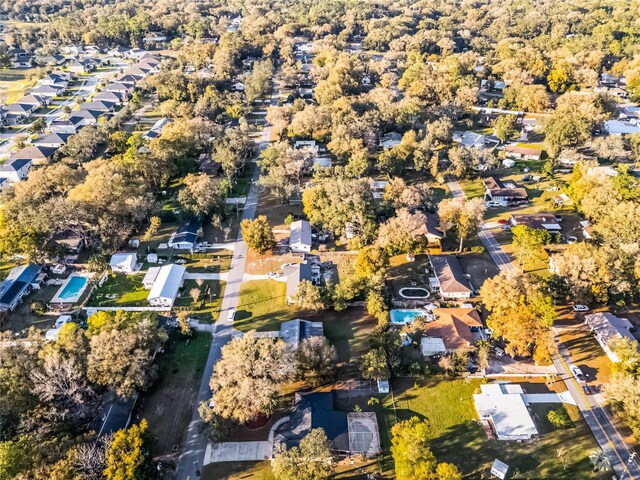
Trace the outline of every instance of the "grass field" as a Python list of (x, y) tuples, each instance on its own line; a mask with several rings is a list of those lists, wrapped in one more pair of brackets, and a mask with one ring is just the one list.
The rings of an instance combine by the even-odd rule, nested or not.
[(91, 306), (96, 306), (100, 307), (109, 306), (142, 306), (147, 305), (147, 299), (149, 291), (144, 289), (142, 282), (144, 275), (142, 274), (125, 275), (119, 274), (110, 274), (109, 277), (102, 286), (95, 289), (88, 303)]
[(25, 94), (27, 89), (33, 86), (37, 80), (37, 68), (29, 68), (25, 69), (8, 69), (0, 71), (0, 99), (3, 103), (10, 104), (14, 103)]
[[(200, 321), (204, 323), (211, 323), (215, 321), (219, 314), (224, 290), (226, 283), (222, 281), (214, 280), (206, 280), (200, 288), (194, 280), (185, 280), (182, 289), (181, 295), (176, 300), (175, 307), (189, 307), (189, 312), (197, 316)], [(190, 294), (190, 290), (197, 287), (201, 293), (198, 302), (194, 302)]]
[(296, 310), (287, 304), (286, 297), (286, 283), (273, 280), (257, 280), (242, 283), (234, 326), (239, 331), (247, 331), (251, 330), (266, 331), (277, 330), (280, 323), (297, 317)]
[(203, 332), (195, 332), (192, 337), (186, 338), (181, 336), (170, 340), (165, 348), (165, 352), (157, 357), (159, 376), (155, 384), (144, 396), (141, 409), (139, 413), (140, 417), (148, 420), (151, 431), (157, 439), (154, 449), (154, 454), (159, 455), (171, 453), (172, 446), (181, 444), (197, 400), (198, 389), (211, 342), (211, 335)]

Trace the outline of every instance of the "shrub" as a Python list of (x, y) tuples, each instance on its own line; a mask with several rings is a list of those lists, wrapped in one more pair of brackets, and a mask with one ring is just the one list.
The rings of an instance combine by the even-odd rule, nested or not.
[(549, 421), (555, 428), (560, 429), (568, 429), (573, 427), (573, 423), (567, 411), (563, 405), (557, 409), (549, 411), (547, 415)]
[(291, 213), (289, 213), (284, 219), (284, 224), (288, 226), (292, 224), (294, 220), (295, 219), (293, 214)]
[(484, 253), (485, 251), (485, 247), (483, 246), (472, 246), (470, 249), (471, 252), (476, 253)]
[(45, 314), (47, 310), (47, 307), (45, 303), (41, 301), (32, 301), (30, 304), (30, 311), (35, 314), (40, 316)]

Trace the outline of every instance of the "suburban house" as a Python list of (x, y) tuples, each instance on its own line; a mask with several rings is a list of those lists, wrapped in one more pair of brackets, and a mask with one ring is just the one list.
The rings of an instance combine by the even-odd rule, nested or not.
[(17, 102), (22, 105), (31, 105), (35, 107), (35, 109), (48, 106), (52, 98), (47, 97), (43, 97), (31, 94), (29, 94), (20, 98)]
[(81, 252), (84, 245), (84, 239), (78, 234), (70, 230), (67, 230), (54, 236), (52, 240), (59, 245), (65, 248), (66, 252), (75, 254)]
[(48, 75), (39, 80), (40, 85), (46, 86), (50, 86), (61, 90), (65, 90), (68, 86), (70, 75), (66, 73), (62, 72), (56, 72)]
[(283, 273), (286, 278), (286, 292), (287, 302), (291, 304), (295, 303), (295, 298), (300, 282), (304, 280), (311, 281), (312, 279), (312, 273), (311, 264), (305, 262), (286, 266), (283, 270)]
[(376, 180), (370, 179), (369, 182), (372, 195), (374, 199), (379, 199), (383, 198), (386, 188), (389, 183), (389, 180)]
[(78, 129), (74, 123), (69, 120), (58, 119), (51, 122), (49, 126), (49, 130), (53, 133), (75, 135)]
[(615, 352), (610, 349), (610, 342), (615, 339), (627, 338), (636, 342), (635, 336), (630, 331), (634, 327), (628, 319), (618, 317), (609, 312), (599, 312), (597, 313), (585, 315), (585, 324), (589, 326), (596, 339), (607, 355), (612, 362), (617, 362), (620, 360)]
[(390, 132), (383, 135), (380, 139), (380, 146), (385, 150), (392, 148), (400, 144), (402, 139), (402, 135), (397, 132)]
[(290, 420), (283, 429), (279, 430), (274, 442), (286, 444), (289, 448), (299, 445), (300, 441), (308, 435), (312, 429), (322, 428), (333, 445), (336, 452), (341, 454), (364, 455), (370, 458), (377, 455), (381, 452), (379, 429), (375, 412), (347, 412), (334, 410), (333, 392), (297, 392), (295, 395), (293, 409), (290, 415)]
[(15, 103), (4, 107), (5, 112), (6, 110), (5, 120), (8, 125), (15, 125), (24, 121), (30, 118), (32, 114), (37, 108), (33, 105), (25, 104)]
[(604, 128), (608, 134), (627, 134), (640, 133), (640, 126), (637, 122), (620, 120), (610, 120), (604, 122)]
[(30, 160), (35, 165), (41, 165), (49, 163), (58, 149), (53, 147), (45, 147), (37, 145), (30, 145), (10, 155), (10, 159), (13, 160), (17, 159), (26, 160)]
[(52, 148), (58, 149), (67, 143), (68, 139), (72, 134), (68, 133), (49, 133), (51, 134), (40, 135), (35, 139), (31, 141), (31, 145), (39, 147)]
[(426, 323), (421, 341), (421, 353), (426, 357), (459, 351), (471, 351), (478, 340), (484, 339), (483, 325), (479, 315), (475, 308), (438, 308), (431, 311), (435, 320)]
[(80, 110), (87, 110), (104, 113), (109, 113), (114, 111), (115, 103), (96, 100), (92, 101), (86, 102), (80, 104)]
[(116, 77), (115, 82), (116, 83), (123, 84), (123, 85), (128, 87), (131, 89), (137, 84), (138, 80), (137, 78), (130, 75), (122, 74), (120, 76)]
[[(157, 267), (155, 279), (153, 281), (147, 300), (151, 306), (172, 308), (179, 291), (183, 283), (183, 278), (187, 268), (181, 265), (171, 264)], [(145, 275), (145, 286), (150, 283)]]
[(504, 147), (505, 157), (518, 160), (539, 160), (542, 154), (542, 150), (531, 148), (522, 147), (515, 145), (511, 144)]
[(182, 224), (170, 238), (168, 244), (170, 248), (185, 250), (189, 250), (194, 248), (201, 229), (201, 223), (199, 219), (194, 219), (189, 222)]
[(137, 259), (137, 255), (134, 251), (133, 253), (117, 253), (113, 254), (110, 260), (110, 267), (113, 273), (123, 273), (127, 274), (136, 272), (138, 269)]
[(292, 253), (310, 253), (312, 244), (312, 240), (311, 227), (309, 222), (304, 220), (299, 220), (291, 223), (290, 228), (290, 239), (289, 246)]
[(481, 393), (473, 395), (474, 403), (481, 422), (486, 422), (494, 431), (498, 440), (527, 440), (538, 435), (537, 429), (529, 412), (522, 387), (517, 384), (496, 383), (480, 385)]
[(425, 213), (425, 221), (423, 225), (418, 229), (417, 233), (425, 237), (430, 245), (440, 245), (441, 240), (445, 238), (445, 233), (439, 229), (439, 218), (437, 214), (431, 213)]
[(473, 288), (469, 278), (464, 272), (462, 267), (458, 259), (455, 255), (429, 255), (430, 264), (435, 276), (429, 278), (431, 290), (438, 293), (444, 299), (451, 299), (470, 298), (473, 294)]
[(103, 91), (94, 96), (93, 99), (94, 102), (103, 102), (106, 104), (111, 104), (121, 106), (125, 104), (128, 99), (128, 95), (119, 92), (107, 91)]
[(324, 334), (322, 322), (316, 322), (300, 319), (294, 319), (280, 324), (280, 329), (279, 336), (285, 343), (287, 351), (291, 352), (295, 352), (298, 348), (303, 340), (315, 337), (322, 337)]
[(465, 147), (470, 148), (474, 148), (481, 149), (485, 148), (486, 140), (486, 136), (484, 135), (469, 131), (455, 131), (452, 135), (452, 140), (460, 144)]
[(31, 54), (25, 53), (21, 53), (13, 56), (12, 61), (12, 68), (31, 68), (34, 58)]
[(66, 57), (56, 54), (51, 55), (36, 55), (35, 60), (36, 64), (40, 66), (58, 66), (62, 65), (66, 61)]
[(103, 92), (112, 92), (127, 95), (129, 95), (133, 89), (132, 86), (117, 82), (113, 82), (115, 83), (110, 83), (104, 88)]
[(49, 85), (39, 85), (31, 90), (31, 94), (36, 95), (40, 97), (45, 97), (51, 99), (54, 97), (62, 94), (65, 89), (60, 87)]
[(489, 177), (484, 179), (485, 189), (485, 198), (490, 201), (497, 202), (504, 207), (524, 205), (529, 201), (527, 192), (525, 188), (519, 187), (510, 182), (504, 183), (494, 177)]
[(162, 131), (165, 126), (166, 125), (172, 122), (172, 119), (165, 117), (155, 122), (155, 123), (142, 137), (148, 140), (151, 140), (155, 138), (159, 138), (162, 134)]
[(585, 239), (593, 239), (596, 234), (596, 232), (594, 228), (594, 225), (588, 220), (583, 220), (579, 223), (582, 229), (582, 233)]
[(32, 289), (39, 289), (41, 281), (41, 276), (42, 266), (35, 264), (28, 264), (14, 267), (6, 278), (0, 285), (0, 311), (13, 311), (19, 304), (24, 296), (30, 293)]
[(535, 229), (544, 229), (552, 233), (561, 231), (561, 227), (556, 217), (552, 214), (539, 213), (537, 214), (513, 214), (510, 218), (510, 223), (512, 226), (523, 225)]
[(79, 129), (85, 126), (95, 125), (98, 121), (102, 114), (102, 112), (98, 112), (90, 110), (81, 109), (71, 113), (69, 120), (77, 129)]
[(198, 169), (201, 172), (211, 176), (219, 176), (222, 172), (222, 165), (214, 160), (210, 154), (206, 153), (201, 153), (197, 159)]
[(29, 159), (10, 159), (0, 165), (0, 179), (5, 179), (11, 182), (18, 182), (25, 179), (28, 176), (29, 170), (33, 162)]

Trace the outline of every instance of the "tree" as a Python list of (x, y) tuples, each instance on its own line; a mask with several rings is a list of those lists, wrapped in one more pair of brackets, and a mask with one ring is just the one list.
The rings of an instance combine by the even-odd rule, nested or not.
[(375, 380), (388, 379), (391, 375), (387, 361), (385, 350), (381, 348), (372, 349), (362, 356), (360, 368), (363, 378), (368, 379)]
[(104, 473), (106, 480), (142, 480), (155, 478), (156, 474), (151, 458), (151, 448), (152, 439), (147, 422), (144, 418), (139, 424), (134, 424), (130, 428), (117, 431), (106, 453), (106, 466)]
[(427, 220), (425, 215), (421, 212), (411, 213), (407, 208), (402, 208), (397, 211), (396, 216), (391, 218), (381, 226), (378, 235), (378, 245), (387, 250), (390, 254), (407, 253), (414, 252), (423, 243), (425, 238), (421, 232), (426, 224)]
[(273, 229), (266, 216), (260, 214), (255, 220), (244, 219), (241, 223), (242, 236), (248, 247), (262, 255), (273, 249), (275, 246), (275, 237), (273, 231)]
[(480, 340), (475, 344), (479, 369), (484, 372), (489, 368), (490, 355), (493, 347), (489, 341), (485, 340)]
[(60, 148), (60, 152), (64, 157), (68, 157), (72, 163), (79, 164), (85, 163), (92, 159), (99, 146), (106, 141), (106, 136), (97, 126), (88, 126), (83, 128), (76, 134), (69, 137), (66, 144)]
[(559, 408), (554, 410), (550, 410), (547, 415), (547, 418), (554, 427), (558, 429), (568, 429), (573, 427), (573, 423), (567, 411), (564, 406), (560, 406)]
[(463, 196), (450, 199), (446, 199), (439, 203), (438, 214), (441, 228), (445, 230), (455, 229), (460, 240), (459, 251), (462, 251), (464, 240), (474, 233), (482, 221), (485, 210), (485, 204), (482, 198), (475, 198), (467, 201)]
[(192, 299), (194, 303), (197, 303), (201, 295), (201, 292), (199, 288), (195, 287), (189, 290), (189, 295)]
[(494, 330), (494, 334), (499, 337), (503, 337), (507, 342), (506, 350), (510, 355), (527, 356), (533, 355), (536, 362), (548, 362), (550, 358), (551, 341), (550, 334), (551, 326), (555, 318), (555, 310), (550, 299), (544, 292), (542, 283), (534, 277), (526, 276), (520, 272), (503, 272), (483, 282), (480, 293), (485, 307), (490, 313), (486, 324)]
[(516, 118), (514, 115), (510, 115), (500, 115), (496, 118), (494, 122), (494, 126), (495, 136), (503, 143), (512, 137), (517, 132), (516, 123)]
[(203, 173), (198, 174), (188, 174), (183, 181), (183, 188), (179, 191), (178, 200), (183, 209), (195, 217), (202, 217), (211, 215), (214, 212), (222, 212), (224, 207), (225, 190), (222, 184)]
[(525, 268), (535, 259), (540, 257), (542, 252), (543, 247), (551, 242), (551, 235), (545, 228), (534, 228), (523, 225), (516, 225), (512, 230), (513, 237), (512, 242), (519, 259), (520, 266)]
[(383, 277), (386, 270), (389, 264), (389, 257), (383, 248), (374, 245), (364, 247), (358, 251), (356, 262), (356, 274), (359, 278), (368, 279), (375, 275), (379, 275)]
[(323, 337), (311, 337), (302, 341), (296, 353), (297, 369), (297, 378), (306, 382), (314, 388), (325, 383), (334, 375), (337, 357), (336, 349)]
[(317, 428), (311, 430), (301, 441), (299, 446), (287, 450), (286, 447), (280, 446), (276, 451), (272, 463), (272, 470), (276, 480), (325, 480), (331, 478), (334, 472), (333, 461), (333, 456), (331, 452), (331, 444), (323, 429)]
[(309, 280), (302, 280), (299, 284), (294, 299), (294, 301), (299, 308), (305, 310), (317, 311), (325, 309), (326, 305), (320, 288), (314, 285)]
[(38, 117), (29, 127), (29, 132), (32, 133), (40, 133), (44, 131), (47, 125), (46, 126), (46, 122), (43, 117)]
[(594, 471), (607, 471), (611, 469), (611, 460), (605, 452), (601, 450), (593, 450), (589, 456), (590, 462), (592, 465)]
[(223, 347), (221, 359), (215, 364), (214, 373), (210, 380), (210, 386), (213, 393), (214, 405), (214, 413), (224, 418), (243, 423), (253, 419), (262, 413), (269, 414), (276, 410), (279, 388), (293, 376), (295, 366), (286, 352), (284, 341), (267, 338), (257, 338), (250, 332), (243, 336), (234, 339)]
[(157, 216), (152, 216), (149, 221), (149, 225), (141, 238), (142, 241), (147, 241), (154, 237), (158, 231), (161, 225), (161, 219)]
[(15, 440), (5, 441), (0, 442), (0, 480), (12, 480), (22, 473), (32, 468), (33, 464), (34, 447), (32, 439), (26, 435), (22, 435)]
[(384, 295), (381, 289), (372, 288), (367, 295), (366, 303), (367, 313), (375, 317), (378, 321), (378, 325), (382, 326), (388, 324), (389, 320), (389, 309)]
[(429, 426), (427, 422), (420, 420), (417, 416), (395, 424), (391, 429), (392, 437), (392, 445), (391, 450), (395, 465), (396, 480), (419, 480), (444, 479), (451, 480), (462, 479), (455, 466), (450, 464), (439, 464), (429, 448)]

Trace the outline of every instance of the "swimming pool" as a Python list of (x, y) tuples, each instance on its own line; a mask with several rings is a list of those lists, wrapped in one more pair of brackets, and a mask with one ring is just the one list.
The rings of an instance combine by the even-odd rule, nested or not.
[(403, 325), (413, 323), (416, 317), (424, 316), (428, 313), (423, 310), (419, 309), (392, 309), (390, 312), (390, 320), (392, 324), (399, 325)]
[(75, 274), (70, 276), (60, 288), (54, 297), (52, 298), (51, 303), (74, 303), (79, 299), (86, 287), (88, 282), (88, 276)]

